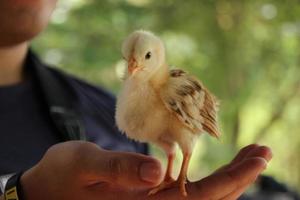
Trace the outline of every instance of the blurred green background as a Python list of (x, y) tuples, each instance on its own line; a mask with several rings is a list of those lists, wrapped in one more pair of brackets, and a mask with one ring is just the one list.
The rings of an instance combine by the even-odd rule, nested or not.
[[(88, 81), (117, 93), (121, 84), (119, 76), (124, 65), (120, 51), (120, 47), (123, 40), (129, 33), (137, 29), (146, 29), (154, 32), (163, 39), (167, 47), (168, 63), (188, 71), (198, 77), (221, 100), (220, 119), (223, 135), (219, 141), (205, 135), (201, 137), (196, 147), (189, 170), (189, 176), (192, 181), (207, 175), (218, 167), (231, 159), (238, 149), (250, 143), (256, 142), (270, 146), (273, 150), (274, 157), (265, 173), (273, 176), (294, 188), (300, 188), (300, 5), (298, 0), (253, 0), (249, 1), (221, 0), (208, 0), (204, 1), (194, 0), (185, 1), (175, 0), (109, 0), (105, 1), (95, 0), (59, 0), (58, 6), (52, 17), (51, 25), (38, 39), (33, 42), (33, 48), (49, 63), (57, 66)], [(162, 151), (153, 146), (152, 152), (165, 163), (166, 160)], [(178, 172), (181, 157), (179, 153), (176, 168)]]

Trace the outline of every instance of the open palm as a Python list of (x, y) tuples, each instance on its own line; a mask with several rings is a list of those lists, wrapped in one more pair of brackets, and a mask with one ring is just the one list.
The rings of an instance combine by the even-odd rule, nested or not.
[(253, 144), (243, 148), (230, 163), (215, 171), (215, 172), (199, 181), (187, 183), (188, 197), (183, 197), (178, 189), (179, 188), (174, 188), (162, 191), (154, 195), (148, 196), (147, 194), (149, 190), (134, 191), (120, 190), (120, 187), (116, 187), (112, 193), (108, 195), (105, 199), (119, 199), (117, 200), (128, 199), (167, 200), (178, 200), (182, 199), (189, 200), (236, 200), (247, 188), (250, 185), (254, 182), (259, 174), (267, 167), (267, 163), (272, 157), (271, 150), (267, 147)]

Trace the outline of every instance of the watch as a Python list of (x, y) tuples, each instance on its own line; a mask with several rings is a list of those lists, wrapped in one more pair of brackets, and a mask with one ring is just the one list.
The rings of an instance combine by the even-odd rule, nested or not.
[(0, 177), (0, 194), (4, 194), (6, 184), (7, 184), (8, 179), (14, 175), (16, 173), (10, 173), (12, 174), (8, 174), (2, 175)]
[(4, 195), (3, 193), (4, 199), (5, 200), (22, 200), (22, 192), (21, 188), (20, 179), (23, 173), (24, 172), (20, 172), (15, 174), (14, 174), (8, 178), (7, 182), (5, 186)]

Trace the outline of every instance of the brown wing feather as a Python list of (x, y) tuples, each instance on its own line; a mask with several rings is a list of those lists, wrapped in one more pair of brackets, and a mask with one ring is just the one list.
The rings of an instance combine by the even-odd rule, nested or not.
[(203, 129), (211, 135), (217, 138), (219, 138), (220, 134), (217, 124), (217, 116), (218, 102), (216, 98), (205, 88), (203, 88), (205, 93), (205, 98), (203, 106), (200, 109), (200, 114), (203, 118), (204, 120), (202, 123)]
[(164, 103), (169, 110), (175, 114), (180, 121), (188, 127), (195, 132), (202, 130), (206, 131), (211, 135), (215, 137), (219, 137), (220, 135), (217, 124), (217, 110), (218, 104), (216, 99), (203, 85), (200, 81), (181, 70), (170, 70), (170, 83), (161, 95)]

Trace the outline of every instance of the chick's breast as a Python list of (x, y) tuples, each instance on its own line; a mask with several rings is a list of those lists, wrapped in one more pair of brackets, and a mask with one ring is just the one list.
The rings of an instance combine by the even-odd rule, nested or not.
[(124, 82), (123, 88), (118, 97), (116, 111), (116, 122), (119, 129), (126, 134), (129, 138), (143, 142), (154, 142), (167, 130), (168, 124), (163, 122), (168, 118), (169, 112), (165, 108), (158, 96), (151, 86), (146, 84), (142, 86), (141, 85), (137, 86), (133, 81), (128, 80)]

